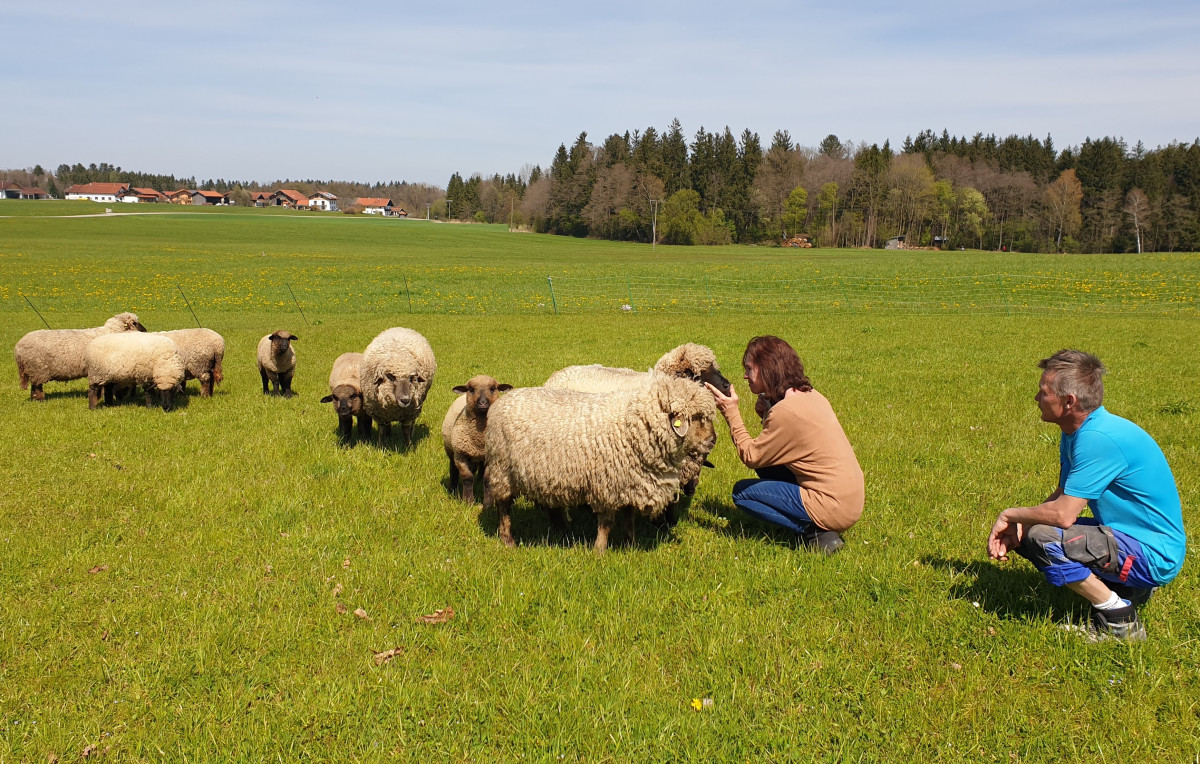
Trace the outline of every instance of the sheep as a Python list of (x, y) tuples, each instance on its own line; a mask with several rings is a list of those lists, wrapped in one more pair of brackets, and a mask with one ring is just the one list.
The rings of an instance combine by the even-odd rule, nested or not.
[(391, 425), (396, 422), (400, 424), (406, 445), (411, 444), (415, 424), (436, 371), (436, 361), (428, 341), (419, 333), (411, 329), (396, 327), (385, 330), (375, 337), (365, 350), (361, 367), (361, 379), (365, 411), (378, 424), (377, 443), (381, 444), (391, 433)]
[(360, 382), (360, 370), (363, 353), (348, 352), (341, 355), (335, 360), (329, 379), (331, 394), (320, 399), (323, 404), (332, 402), (339, 419), (339, 435), (347, 441), (351, 437), (354, 417), (358, 416), (358, 435), (360, 439), (366, 439), (371, 435), (372, 420), (364, 411), (362, 390)]
[(290, 344), (300, 338), (285, 330), (279, 330), (260, 339), (257, 348), (257, 363), (263, 387), (263, 394), (268, 394), (268, 382), (272, 383), (275, 393), (290, 398), (293, 394), (291, 385), (296, 363), (296, 355)]
[[(637, 389), (648, 384), (652, 374), (657, 372), (695, 381), (703, 389), (703, 383), (708, 382), (725, 394), (730, 394), (730, 382), (720, 371), (713, 351), (706, 346), (693, 343), (685, 343), (665, 353), (656, 363), (651, 372), (638, 372), (631, 369), (607, 367), (598, 364), (567, 367), (556, 372), (544, 383), (544, 387), (597, 393)], [(694, 495), (703, 466), (712, 466), (707, 457), (716, 443), (714, 430), (713, 437), (706, 450), (702, 447), (691, 453), (681, 474), (683, 493), (688, 496)], [(679, 508), (673, 506), (668, 513), (667, 521), (674, 523)], [(699, 446), (706, 441), (698, 441)]]
[(152, 406), (152, 393), (157, 390), (163, 410), (172, 407), (176, 390), (183, 387), (186, 371), (183, 359), (174, 341), (160, 334), (117, 333), (98, 337), (89, 344), (86, 351), (86, 359), (88, 370), (88, 409), (96, 409), (102, 391), (106, 405), (112, 403), (114, 388), (141, 385), (145, 388), (146, 406)]
[(685, 343), (665, 353), (656, 363), (651, 372), (640, 372), (625, 368), (606, 367), (598, 364), (566, 367), (552, 374), (543, 385), (544, 387), (598, 393), (637, 389), (647, 384), (653, 371), (693, 380), (701, 384), (708, 381), (728, 396), (731, 384), (721, 373), (717, 364), (715, 354), (709, 347), (692, 343)]
[(197, 379), (200, 383), (201, 397), (212, 397), (214, 385), (223, 381), (223, 372), (222, 368), (225, 345), (223, 337), (214, 330), (203, 328), (166, 331), (157, 333), (172, 339), (176, 344), (185, 365), (185, 384), (188, 379)]
[(68, 381), (87, 377), (87, 367), (85, 359), (87, 346), (93, 339), (106, 334), (131, 331), (146, 332), (145, 328), (134, 313), (122, 313), (109, 318), (102, 326), (86, 329), (38, 330), (27, 333), (17, 342), (14, 352), (21, 389), (30, 389), (30, 400), (41, 401), (45, 399), (43, 385), (49, 381)]
[(476, 375), (464, 385), (456, 386), (451, 390), (459, 395), (451, 404), (443, 421), (442, 432), (445, 452), (449, 460), (449, 487), (452, 494), (456, 491), (461, 481), (461, 497), (464, 502), (474, 501), (474, 476), (480, 472), (484, 464), (485, 449), (484, 436), (489, 410), (501, 393), (512, 389), (512, 385), (499, 383), (492, 377), (485, 375)]
[(700, 447), (696, 440), (714, 439), (716, 407), (711, 393), (698, 385), (666, 374), (653, 374), (650, 384), (636, 390), (597, 394), (558, 389), (524, 388), (507, 393), (492, 406), (485, 434), (485, 507), (495, 506), (500, 516), (498, 535), (506, 545), (513, 546), (510, 512), (514, 498), (521, 495), (538, 504), (557, 511), (587, 503), (598, 516), (598, 530), (594, 549), (603, 554), (618, 511), (625, 513), (630, 543), (634, 538), (634, 512), (655, 518), (674, 500), (681, 486), (680, 473), (690, 453)]

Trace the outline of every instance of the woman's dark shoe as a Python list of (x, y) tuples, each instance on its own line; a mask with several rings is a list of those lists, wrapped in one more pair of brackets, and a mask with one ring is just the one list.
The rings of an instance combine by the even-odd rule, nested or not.
[(827, 557), (836, 553), (844, 547), (845, 543), (840, 534), (834, 531), (829, 531), (818, 529), (814, 529), (800, 535), (801, 544), (810, 550), (823, 552)]

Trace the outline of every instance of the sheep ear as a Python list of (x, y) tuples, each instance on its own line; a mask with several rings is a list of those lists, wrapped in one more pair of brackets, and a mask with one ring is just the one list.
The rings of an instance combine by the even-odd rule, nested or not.
[(682, 416), (671, 415), (671, 422), (672, 428), (677, 436), (681, 438), (685, 437), (690, 427), (690, 420)]
[(291, 341), (298, 341), (300, 338), (298, 336), (292, 335), (290, 338)]
[(268, 336), (268, 339), (273, 341), (279, 339), (279, 337), (278, 333), (272, 333), (272, 334)]
[(333, 401), (333, 397), (331, 393), (330, 395), (327, 395), (320, 399), (320, 402), (324, 403), (328, 403)]
[(702, 463), (703, 467), (711, 468), (715, 468), (715, 466), (709, 459), (705, 458)]
[(506, 384), (500, 384), (496, 387), (499, 392), (506, 392), (512, 390), (514, 386), (504, 383)]
[(460, 394), (467, 394), (470, 388), (464, 385), (459, 385), (452, 388), (452, 392)]

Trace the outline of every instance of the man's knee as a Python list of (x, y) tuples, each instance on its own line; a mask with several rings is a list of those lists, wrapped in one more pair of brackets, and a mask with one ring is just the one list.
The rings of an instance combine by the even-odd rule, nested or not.
[(1063, 530), (1054, 526), (1044, 525), (1033, 525), (1026, 528), (1021, 542), (1016, 551), (1030, 561), (1040, 569), (1056, 562), (1062, 562), (1066, 559), (1062, 549)]

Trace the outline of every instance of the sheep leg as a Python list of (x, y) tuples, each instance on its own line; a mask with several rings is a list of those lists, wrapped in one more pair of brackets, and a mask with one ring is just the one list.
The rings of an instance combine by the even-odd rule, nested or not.
[(496, 507), (499, 514), (499, 519), (498, 534), (501, 540), (509, 547), (515, 547), (515, 543), (511, 531), (511, 513), (512, 498), (498, 501)]
[(596, 554), (603, 554), (606, 550), (608, 546), (609, 536), (614, 525), (615, 519), (615, 513), (611, 511), (603, 511), (597, 513), (598, 521), (598, 527), (594, 550)]
[(262, 382), (263, 394), (268, 394), (269, 390), (269, 380), (268, 375), (266, 371), (260, 368), (260, 374)]
[(364, 413), (358, 416), (358, 435), (360, 439), (369, 439), (372, 427), (372, 418)]
[(385, 422), (380, 422), (378, 428), (376, 441), (378, 446), (382, 446), (385, 439), (389, 439), (391, 435), (391, 423)]
[(448, 485), (450, 494), (453, 495), (457, 492), (459, 485), (459, 472), (452, 453), (446, 453), (449, 460), (449, 474)]
[(492, 500), (491, 487), (487, 480), (487, 467), (485, 462), (482, 466), (480, 472), (480, 479), (483, 485), (483, 507), (488, 509), (492, 504)]
[(88, 404), (89, 410), (94, 410), (99, 405), (100, 393), (100, 386), (89, 384), (88, 391)]
[(110, 383), (102, 385), (103, 397), (105, 405), (113, 405), (114, 401), (114, 383)]
[(458, 474), (458, 478), (461, 485), (461, 501), (468, 503), (474, 503), (474, 475), (469, 460), (461, 459), (457, 459), (455, 466)]
[(45, 395), (42, 384), (31, 384), (30, 389), (30, 399), (33, 401), (45, 401)]
[(279, 374), (279, 383), (283, 396), (290, 399), (294, 394), (291, 388), (291, 384), (294, 372)]
[(351, 437), (353, 426), (353, 416), (349, 415), (339, 415), (339, 436), (348, 441)]
[(635, 546), (636, 540), (636, 536), (635, 532), (636, 528), (636, 514), (633, 506), (623, 508), (623, 513), (627, 528), (627, 541), (630, 547)]
[(154, 403), (152, 393), (152, 387), (149, 385), (145, 385), (143, 388), (145, 404), (146, 408), (150, 408), (154, 406)]
[(549, 521), (552, 529), (560, 535), (565, 536), (569, 534), (565, 509), (561, 507), (548, 507), (547, 510)]
[(210, 371), (210, 374), (205, 378), (200, 379), (200, 391), (201, 397), (211, 397), (213, 393), (214, 381)]
[(415, 426), (415, 419), (411, 422), (401, 424), (401, 428), (404, 440), (404, 444), (405, 448), (411, 446), (413, 438), (413, 434)]

